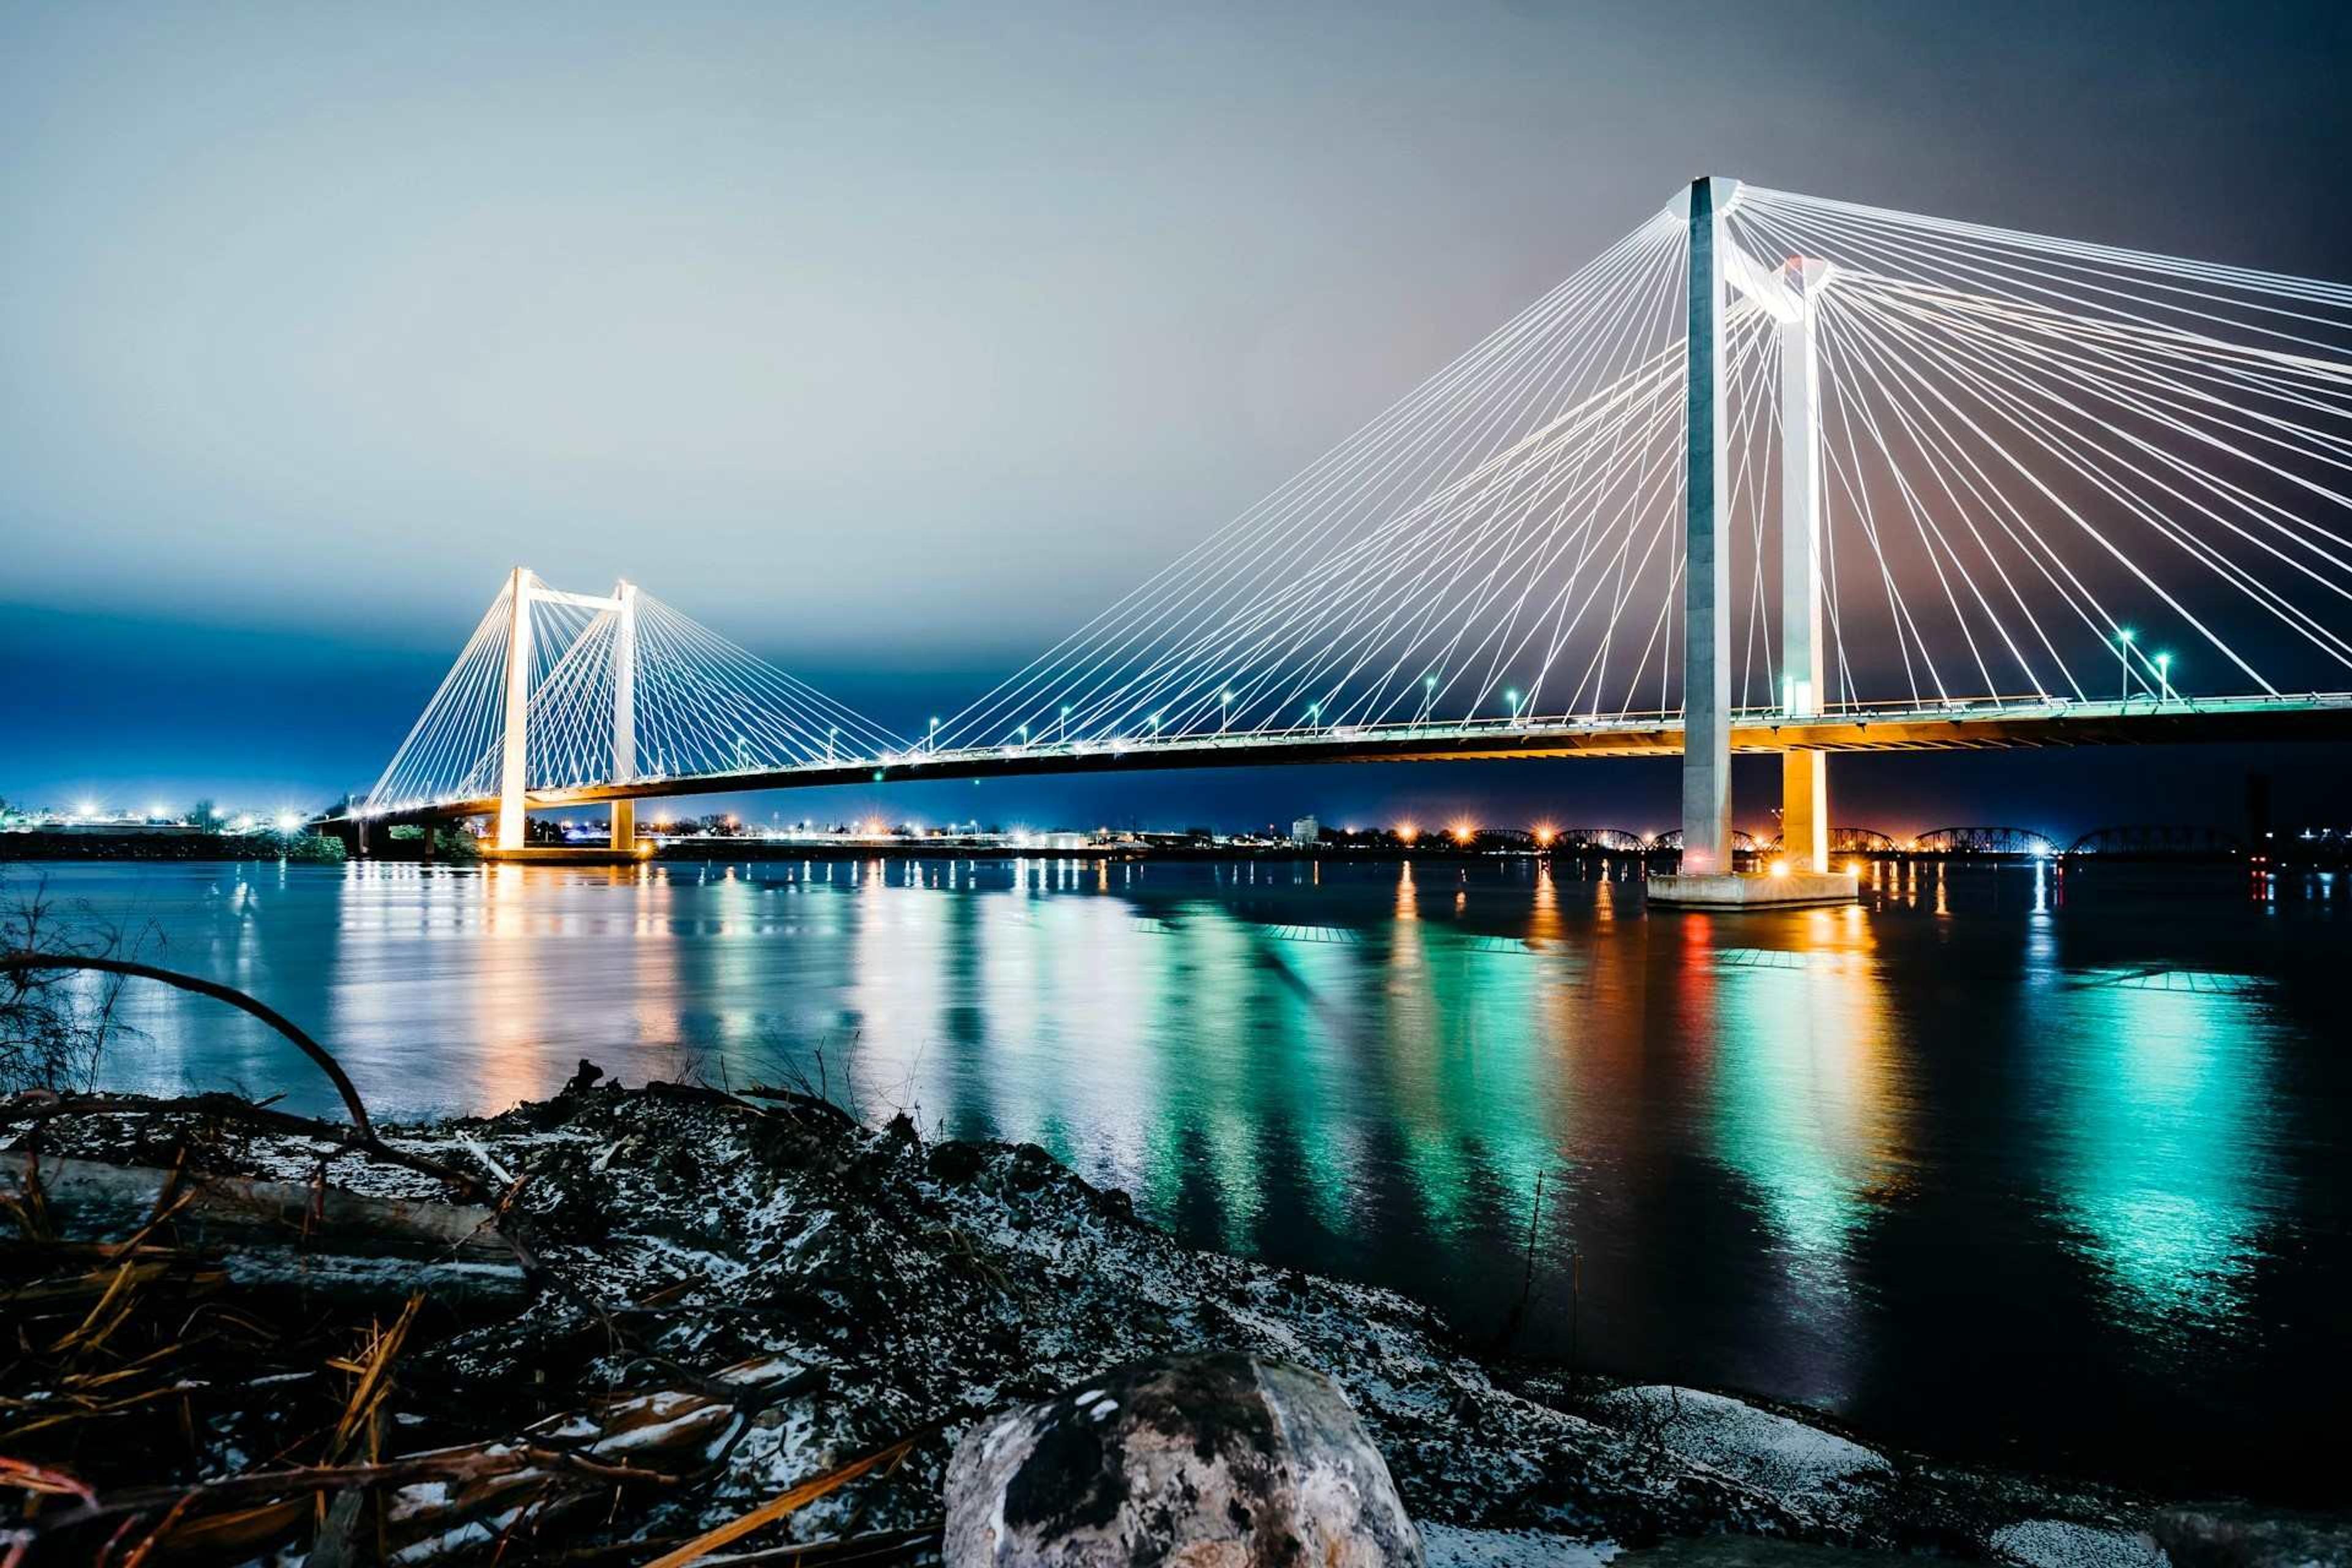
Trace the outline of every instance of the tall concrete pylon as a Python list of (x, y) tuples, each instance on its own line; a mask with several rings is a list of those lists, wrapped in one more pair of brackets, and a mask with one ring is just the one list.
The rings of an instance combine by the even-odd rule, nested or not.
[(1740, 189), (1736, 180), (1702, 176), (1678, 200), (1688, 235), (1686, 416), (1685, 488), (1685, 719), (1681, 780), (1684, 851), (1678, 874), (1650, 879), (1649, 897), (1659, 904), (1724, 908), (1847, 901), (1854, 895), (1854, 878), (1829, 873), (1825, 752), (1793, 749), (1783, 752), (1783, 843), (1787, 860), (1768, 877), (1736, 877), (1731, 817), (1730, 530), (1724, 365), (1726, 300), (1732, 292), (1778, 323), (1782, 428), (1782, 711), (1794, 717), (1819, 713), (1823, 682), (1820, 408), (1814, 303), (1832, 275), (1826, 265), (1801, 258), (1769, 270), (1738, 249), (1725, 223)]
[(1724, 874), (1733, 870), (1729, 750), (1729, 536), (1720, 525), (1719, 499), (1728, 494), (1724, 432), (1723, 348), (1725, 214), (1738, 182), (1706, 175), (1693, 182), (1686, 195), (1688, 234), (1685, 584), (1685, 721), (1682, 771), (1683, 875)]

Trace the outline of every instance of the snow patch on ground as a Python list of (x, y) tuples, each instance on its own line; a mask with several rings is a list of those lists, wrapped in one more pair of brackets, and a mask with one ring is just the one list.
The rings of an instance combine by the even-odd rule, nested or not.
[(2137, 1531), (2095, 1527), (2054, 1520), (2032, 1520), (2006, 1526), (1992, 1532), (1990, 1543), (1996, 1555), (2029, 1568), (2168, 1568), (2169, 1557), (2147, 1536)]
[(1509, 1529), (1475, 1529), (1426, 1522), (1419, 1527), (1429, 1568), (1601, 1568), (1617, 1556), (1618, 1548), (1612, 1542), (1584, 1543), (1549, 1533)]
[(1667, 1450), (1777, 1496), (1830, 1502), (1857, 1486), (1874, 1486), (1893, 1478), (1893, 1467), (1884, 1456), (1840, 1436), (1725, 1395), (1661, 1384), (1613, 1391), (1592, 1402), (1595, 1414), (1627, 1429), (1654, 1436)]

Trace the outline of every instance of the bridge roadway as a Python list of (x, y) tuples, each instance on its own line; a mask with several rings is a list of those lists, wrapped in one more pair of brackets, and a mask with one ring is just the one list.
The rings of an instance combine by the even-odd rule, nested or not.
[[(1622, 717), (1348, 726), (1122, 741), (1044, 741), (1023, 745), (912, 752), (890, 756), (530, 790), (531, 809), (559, 809), (619, 800), (895, 782), (1313, 763), (1680, 755), (1684, 731), (1678, 713)], [(1771, 710), (1736, 710), (1729, 734), (1732, 752), (1745, 753), (1922, 752), (2231, 742), (2352, 741), (2352, 692), (2232, 698), (2134, 698), (2126, 701), (2061, 702), (2034, 699), (1959, 701), (1923, 708), (1876, 705), (1797, 718)], [(366, 811), (370, 823), (404, 824), (495, 814), (499, 800), (488, 796)], [(346, 807), (319, 818), (321, 827), (351, 819)]]

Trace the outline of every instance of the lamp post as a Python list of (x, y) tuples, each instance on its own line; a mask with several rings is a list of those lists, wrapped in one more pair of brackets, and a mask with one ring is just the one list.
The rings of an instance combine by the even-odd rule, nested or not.
[(1434, 673), (1425, 675), (1423, 682), (1424, 694), (1423, 706), (1419, 717), (1420, 721), (1426, 722), (1432, 713), (1437, 684), (1437, 677)]
[(1068, 719), (1071, 713), (1071, 706), (1064, 703), (1059, 710), (1059, 728), (1058, 740), (1066, 744), (1067, 738), (1066, 731)]
[(937, 716), (932, 716), (929, 721), (927, 735), (928, 751), (934, 756), (937, 752), (937, 734), (940, 721)]
[(2154, 658), (2159, 683), (2159, 705), (2169, 701), (2172, 695), (2168, 679), (2168, 669), (2171, 658), (2168, 652), (2158, 652)]
[(1317, 702), (1310, 705), (1307, 710), (1308, 729), (1314, 729), (1319, 724), (1320, 703)]
[(1511, 722), (1516, 725), (1519, 719), (1519, 709), (1522, 699), (1520, 694), (1517, 689), (1507, 689), (1504, 694)]
[(2134, 639), (2134, 634), (2129, 627), (2118, 629), (2117, 639), (2122, 668), (2120, 700), (2128, 702), (2130, 679), (2129, 667), (2130, 649)]
[(1229, 721), (1229, 709), (1233, 695), (1229, 689), (1221, 690), (1220, 701), (1221, 705), (1219, 733), (1223, 734), (1226, 731)]
[(828, 763), (834, 760), (835, 744), (840, 727), (835, 725), (828, 728), (825, 757)]

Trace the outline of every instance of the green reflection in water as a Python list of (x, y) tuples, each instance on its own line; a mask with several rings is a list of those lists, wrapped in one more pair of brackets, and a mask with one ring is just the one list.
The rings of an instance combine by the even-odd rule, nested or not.
[(1842, 1297), (1849, 1293), (1848, 1254), (1879, 1195), (1900, 1180), (1906, 1164), (1901, 1111), (1891, 1063), (1898, 1047), (1876, 973), (1864, 954), (1823, 946), (1804, 952), (1800, 968), (1719, 964), (1710, 979), (1717, 1043), (1714, 1128), (1717, 1157), (1749, 1184), (1778, 1249), (1810, 1288)]
[[(1427, 903), (1407, 868), (1401, 882), (1382, 996), (1385, 1016), (1374, 1059), (1388, 1076), (1403, 1123), (1406, 1170), (1431, 1234), (1443, 1239), (1479, 1222), (1472, 1205), (1483, 1196), (1517, 1215), (1529, 1204), (1538, 1174), (1561, 1163), (1546, 1111), (1569, 1092), (1567, 1037), (1578, 1033), (1583, 997), (1555, 955), (1497, 949), (1423, 918)], [(1556, 888), (1548, 871), (1538, 879), (1528, 931), (1531, 939), (1551, 941), (1559, 933)], [(1441, 876), (1431, 884), (1440, 896), (1453, 890)]]
[(2129, 988), (2110, 983), (2048, 994), (2067, 1053), (2056, 1070), (2050, 1131), (2058, 1147), (2059, 1205), (2083, 1236), (2083, 1249), (2111, 1279), (2130, 1307), (2147, 1315), (2229, 1330), (2245, 1328), (2244, 1299), (2261, 1254), (2260, 1232), (2285, 1197), (2276, 1153), (2271, 1043), (2256, 1001), (2245, 996)]

